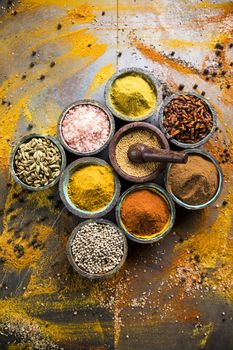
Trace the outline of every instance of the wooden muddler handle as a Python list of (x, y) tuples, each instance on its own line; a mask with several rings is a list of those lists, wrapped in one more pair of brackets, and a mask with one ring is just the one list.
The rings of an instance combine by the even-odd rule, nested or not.
[(163, 149), (159, 149), (151, 148), (143, 144), (139, 143), (130, 146), (128, 150), (128, 157), (132, 162), (141, 163), (149, 161), (160, 162), (182, 163), (186, 163), (188, 159), (188, 154), (187, 154), (183, 152), (179, 152)]

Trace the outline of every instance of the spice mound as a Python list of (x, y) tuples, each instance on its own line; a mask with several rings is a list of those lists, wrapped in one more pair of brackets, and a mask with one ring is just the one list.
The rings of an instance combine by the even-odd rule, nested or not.
[(136, 236), (144, 238), (156, 236), (162, 232), (165, 228), (169, 222), (170, 218), (170, 210), (167, 203), (163, 197), (155, 192), (151, 190), (144, 189), (142, 190), (138, 190), (128, 194), (122, 202), (121, 207), (120, 213), (122, 221), (128, 232)]
[(140, 75), (135, 73), (131, 73), (120, 77), (116, 79), (112, 85), (110, 92), (110, 99), (111, 103), (114, 108), (118, 113), (130, 118), (135, 119), (143, 117), (151, 113), (156, 103), (156, 93), (154, 88), (151, 83), (144, 78)]
[(80, 152), (89, 152), (96, 151), (102, 147), (107, 141), (110, 133), (110, 124), (108, 116), (102, 109), (97, 106), (93, 105), (85, 104), (87, 105), (78, 105), (69, 110), (63, 119), (61, 129), (63, 137), (68, 146), (74, 150)]
[(197, 97), (192, 95), (180, 95), (171, 100), (171, 102), (164, 108), (163, 125), (168, 134), (170, 138), (174, 138), (176, 140), (183, 143), (188, 143), (192, 144), (198, 142), (207, 136), (211, 132), (213, 125), (213, 118), (208, 106), (204, 101)]
[(88, 273), (95, 274), (101, 274), (109, 272), (116, 268), (120, 264), (124, 254), (124, 241), (121, 233), (116, 228), (109, 224), (91, 222), (81, 227), (76, 234), (71, 244), (71, 251), (76, 264), (82, 270)]
[(14, 162), (14, 166), (16, 175), (21, 181), (30, 186), (37, 188), (45, 186), (49, 184), (55, 180), (60, 174), (61, 170), (61, 166), (62, 160), (60, 151), (54, 143), (48, 139), (41, 137), (35, 137), (31, 139), (31, 140), (20, 145), (15, 155)]
[(116, 160), (120, 168), (124, 172), (128, 175), (138, 177), (142, 177), (147, 176), (153, 173), (158, 167), (159, 163), (155, 162), (136, 163), (131, 161), (128, 157), (127, 153), (130, 146), (136, 143), (142, 143), (150, 147), (157, 148), (157, 149), (161, 148), (156, 135), (150, 132), (141, 129), (136, 130), (126, 133), (128, 134), (123, 135), (119, 141), (116, 146), (115, 153)]
[(78, 208), (86, 211), (95, 212), (100, 210), (107, 206), (112, 199), (114, 195), (115, 187), (114, 177), (110, 166), (96, 165), (87, 165), (79, 169), (72, 174), (69, 181), (67, 191), (68, 189), (68, 195), (73, 204)]
[(178, 198), (185, 203), (192, 205), (200, 205), (205, 203), (209, 201), (215, 194), (218, 188), (219, 181), (218, 172), (216, 167), (214, 163), (206, 158), (198, 155), (189, 155), (187, 164), (176, 164), (172, 165), (170, 171), (168, 181), (168, 185), (172, 193)]

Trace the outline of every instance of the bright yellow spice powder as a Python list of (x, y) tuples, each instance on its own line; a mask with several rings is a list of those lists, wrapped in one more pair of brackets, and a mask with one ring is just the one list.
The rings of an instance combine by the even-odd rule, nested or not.
[(143, 117), (151, 113), (156, 103), (156, 93), (152, 85), (140, 75), (135, 73), (134, 74), (130, 73), (132, 74), (125, 75), (116, 79), (112, 85), (110, 93), (110, 98), (113, 108), (119, 113), (130, 118), (135, 119)]
[(113, 197), (115, 188), (114, 179), (111, 168), (109, 166), (95, 165), (89, 165), (81, 168), (72, 174), (69, 181), (68, 186), (68, 195), (70, 199), (76, 207), (82, 210), (94, 212), (99, 210), (103, 208), (110, 202)]

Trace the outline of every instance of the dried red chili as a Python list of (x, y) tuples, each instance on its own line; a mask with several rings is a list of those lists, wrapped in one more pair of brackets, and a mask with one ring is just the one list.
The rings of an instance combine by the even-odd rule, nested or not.
[(192, 95), (179, 95), (170, 101), (170, 103), (164, 108), (164, 112), (163, 125), (167, 133), (169, 138), (173, 138), (183, 143), (195, 143), (201, 140), (207, 136), (210, 132), (213, 126), (213, 118), (208, 106), (204, 101), (196, 96)]

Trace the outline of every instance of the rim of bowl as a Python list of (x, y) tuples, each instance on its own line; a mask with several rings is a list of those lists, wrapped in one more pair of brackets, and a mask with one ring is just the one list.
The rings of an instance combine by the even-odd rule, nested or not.
[[(158, 116), (159, 126), (162, 131), (168, 140), (175, 145), (181, 148), (188, 149), (195, 148), (199, 147), (207, 142), (213, 135), (216, 129), (217, 125), (217, 114), (214, 108), (210, 102), (207, 99), (200, 95), (194, 92), (177, 92), (166, 98), (161, 105), (158, 110)], [(212, 128), (208, 134), (204, 138), (197, 142), (191, 144), (178, 141), (175, 139), (170, 137), (164, 126), (163, 127), (164, 111), (165, 107), (175, 98), (181, 95), (191, 95), (196, 97), (202, 100), (208, 107), (212, 117), (213, 124)]]
[[(138, 243), (147, 244), (154, 243), (162, 239), (171, 231), (173, 227), (175, 222), (176, 212), (175, 205), (170, 195), (165, 189), (158, 185), (153, 183), (144, 183), (146, 184), (134, 185), (132, 186), (125, 191), (121, 196), (117, 204), (115, 211), (116, 220), (118, 225), (123, 231), (127, 237), (133, 241)], [(142, 189), (147, 189), (155, 191), (155, 192), (160, 194), (166, 202), (169, 207), (170, 211), (170, 222), (166, 229), (162, 231), (162, 233), (152, 238), (148, 238), (144, 239), (136, 236), (129, 232), (123, 224), (121, 219), (121, 215), (120, 212), (122, 203), (125, 198), (131, 193), (139, 190)]]
[[(84, 221), (76, 226), (69, 237), (67, 244), (67, 256), (70, 263), (74, 270), (84, 277), (92, 279), (101, 279), (110, 277), (117, 273), (123, 266), (126, 260), (128, 251), (128, 247), (127, 240), (121, 228), (116, 225), (112, 222), (108, 220), (102, 219), (90, 219)], [(122, 257), (121, 262), (112, 270), (105, 273), (101, 273), (95, 274), (87, 272), (78, 267), (78, 266), (74, 260), (73, 255), (71, 249), (72, 242), (79, 229), (87, 224), (94, 222), (110, 225), (116, 229), (117, 229), (123, 240), (124, 248), (124, 253)]]
[[(107, 82), (105, 86), (104, 93), (105, 103), (110, 111), (111, 111), (113, 115), (122, 120), (128, 122), (138, 122), (143, 121), (152, 117), (153, 117), (162, 102), (162, 90), (160, 81), (149, 71), (140, 68), (132, 67), (130, 68), (125, 68), (120, 70), (113, 74), (109, 80)], [(136, 118), (131, 118), (124, 115), (115, 110), (115, 109), (112, 105), (109, 98), (109, 94), (111, 87), (115, 80), (121, 76), (123, 76), (128, 74), (131, 73), (135, 73), (142, 76), (142, 77), (152, 85), (156, 93), (156, 102), (151, 112), (146, 115), (142, 117)]]
[(109, 158), (112, 165), (115, 170), (120, 176), (129, 181), (137, 183), (142, 183), (151, 181), (156, 179), (161, 172), (165, 169), (167, 163), (160, 163), (157, 168), (154, 172), (147, 176), (139, 177), (129, 175), (122, 170), (118, 164), (116, 159), (115, 152), (116, 146), (119, 141), (121, 137), (129, 132), (133, 129), (144, 129), (155, 134), (156, 134), (158, 141), (163, 149), (169, 150), (170, 148), (168, 141), (159, 128), (151, 124), (144, 122), (133, 122), (122, 127), (116, 132), (111, 141), (109, 147)]
[[(115, 206), (119, 198), (121, 189), (121, 185), (117, 175), (112, 167), (104, 160), (99, 158), (91, 157), (86, 157), (76, 160), (68, 165), (61, 175), (59, 183), (59, 190), (60, 196), (64, 204), (69, 211), (75, 215), (81, 218), (98, 218), (104, 216), (112, 210)], [(105, 207), (98, 211), (92, 212), (82, 210), (76, 207), (69, 198), (66, 190), (69, 179), (71, 175), (75, 171), (79, 168), (94, 164), (98, 165), (109, 166), (112, 170), (112, 174), (114, 178), (115, 188), (114, 194), (111, 200)]]
[(169, 185), (169, 176), (172, 165), (171, 163), (168, 165), (166, 170), (165, 177), (165, 185), (166, 189), (176, 203), (185, 208), (191, 210), (197, 210), (202, 209), (214, 203), (220, 195), (222, 191), (223, 187), (223, 183), (224, 177), (222, 170), (217, 160), (209, 153), (200, 149), (188, 149), (183, 151), (188, 154), (197, 154), (208, 159), (209, 160), (214, 164), (216, 168), (218, 173), (219, 181), (218, 188), (215, 194), (210, 200), (205, 203), (198, 205), (191, 205), (187, 203), (184, 202), (174, 195)]
[[(104, 150), (109, 143), (115, 132), (115, 121), (113, 116), (110, 110), (105, 106), (99, 102), (95, 100), (89, 99), (81, 99), (83, 100), (78, 100), (68, 105), (62, 112), (59, 118), (57, 126), (57, 136), (59, 140), (65, 149), (74, 154), (78, 156), (89, 156), (94, 155), (101, 152), (103, 150)], [(77, 106), (79, 105), (92, 105), (101, 109), (105, 112), (108, 117), (110, 125), (110, 130), (108, 138), (104, 144), (99, 148), (96, 150), (88, 152), (80, 152), (70, 147), (66, 142), (63, 136), (62, 131), (62, 123), (68, 111)]]
[[(30, 191), (41, 191), (49, 188), (54, 186), (59, 180), (60, 177), (66, 166), (66, 155), (64, 150), (62, 146), (59, 141), (55, 138), (49, 135), (46, 135), (33, 133), (29, 135), (22, 137), (15, 147), (11, 156), (10, 163), (10, 170), (14, 180), (24, 188)], [(14, 161), (16, 153), (18, 149), (21, 144), (26, 143), (31, 139), (33, 138), (42, 138), (49, 139), (58, 149), (61, 155), (61, 167), (60, 174), (50, 183), (42, 187), (34, 187), (27, 184), (22, 181), (16, 174), (14, 165)]]

